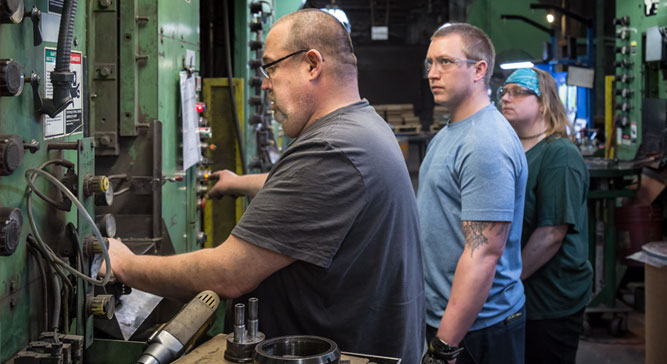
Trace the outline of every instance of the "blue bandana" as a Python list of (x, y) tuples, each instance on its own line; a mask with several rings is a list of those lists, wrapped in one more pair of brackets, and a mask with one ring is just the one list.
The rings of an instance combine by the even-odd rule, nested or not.
[(510, 83), (515, 83), (521, 86), (531, 90), (538, 96), (541, 96), (538, 79), (537, 73), (533, 69), (527, 68), (521, 68), (513, 72), (506, 80), (503, 85), (506, 85)]

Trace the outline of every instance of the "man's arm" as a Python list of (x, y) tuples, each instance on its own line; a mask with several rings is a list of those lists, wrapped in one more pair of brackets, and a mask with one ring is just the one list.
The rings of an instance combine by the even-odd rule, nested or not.
[[(235, 298), (251, 291), (270, 275), (294, 262), (294, 259), (254, 245), (231, 235), (224, 243), (215, 248), (198, 250), (194, 252), (170, 256), (157, 256), (135, 255), (119, 239), (109, 239), (109, 251), (113, 274), (117, 280), (129, 286), (161, 296), (186, 300), (190, 299), (199, 292), (209, 289), (226, 298)], [(100, 269), (100, 275), (106, 274), (104, 263)]]
[(258, 174), (238, 175), (231, 171), (227, 170), (221, 170), (213, 173), (213, 176), (217, 177), (218, 180), (208, 193), (208, 198), (220, 198), (226, 195), (246, 196), (253, 197), (256, 195), (263, 186), (268, 176), (268, 173)]
[(568, 230), (569, 225), (566, 225), (538, 227), (531, 235), (528, 241), (522, 251), (522, 267), (521, 280), (525, 280), (550, 260), (557, 253), (561, 246), (564, 238)]
[(497, 263), (503, 253), (511, 224), (510, 222), (466, 221), (461, 221), (465, 240), (465, 248), (458, 262), (454, 277), (450, 298), (438, 329), (437, 336), (452, 346), (458, 346), (461, 341), (472, 325), (487, 299), (494, 277)]

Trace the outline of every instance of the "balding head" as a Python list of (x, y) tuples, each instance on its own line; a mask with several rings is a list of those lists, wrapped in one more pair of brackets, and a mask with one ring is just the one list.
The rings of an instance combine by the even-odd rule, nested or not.
[(355, 56), (351, 39), (341, 22), (329, 13), (316, 9), (303, 9), (284, 16), (275, 22), (274, 26), (284, 25), (288, 27), (287, 35), (283, 46), (289, 53), (303, 49), (316, 49), (321, 53), (325, 63), (329, 63), (334, 74), (346, 80), (352, 77), (356, 80), (357, 70), (357, 60)]

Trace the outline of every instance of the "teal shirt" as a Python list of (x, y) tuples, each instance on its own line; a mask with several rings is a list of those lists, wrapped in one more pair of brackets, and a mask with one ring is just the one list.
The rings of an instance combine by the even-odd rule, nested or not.
[(529, 171), (526, 191), (521, 248), (523, 248), (536, 228), (546, 226), (570, 225), (561, 247), (554, 257), (523, 282), (525, 287), (527, 319), (537, 320), (563, 317), (576, 313), (586, 305), (590, 297), (592, 282), (592, 268), (588, 260), (587, 206), (586, 202), (589, 185), (589, 174), (579, 150), (566, 138), (549, 138), (541, 141), (526, 153)]

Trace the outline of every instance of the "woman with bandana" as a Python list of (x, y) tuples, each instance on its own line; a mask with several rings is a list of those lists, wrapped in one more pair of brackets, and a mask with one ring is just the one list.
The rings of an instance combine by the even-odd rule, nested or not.
[(521, 278), (525, 287), (526, 301), (526, 363), (575, 363), (579, 337), (582, 332), (584, 309), (590, 297), (592, 281), (592, 269), (588, 259), (587, 207), (586, 202), (589, 185), (589, 175), (579, 150), (567, 137), (568, 121), (554, 79), (546, 72), (534, 68), (518, 69), (510, 75), (498, 92), (502, 107), (502, 112), (519, 136), (527, 158), (529, 173), (526, 190), (522, 237), (522, 271)]

